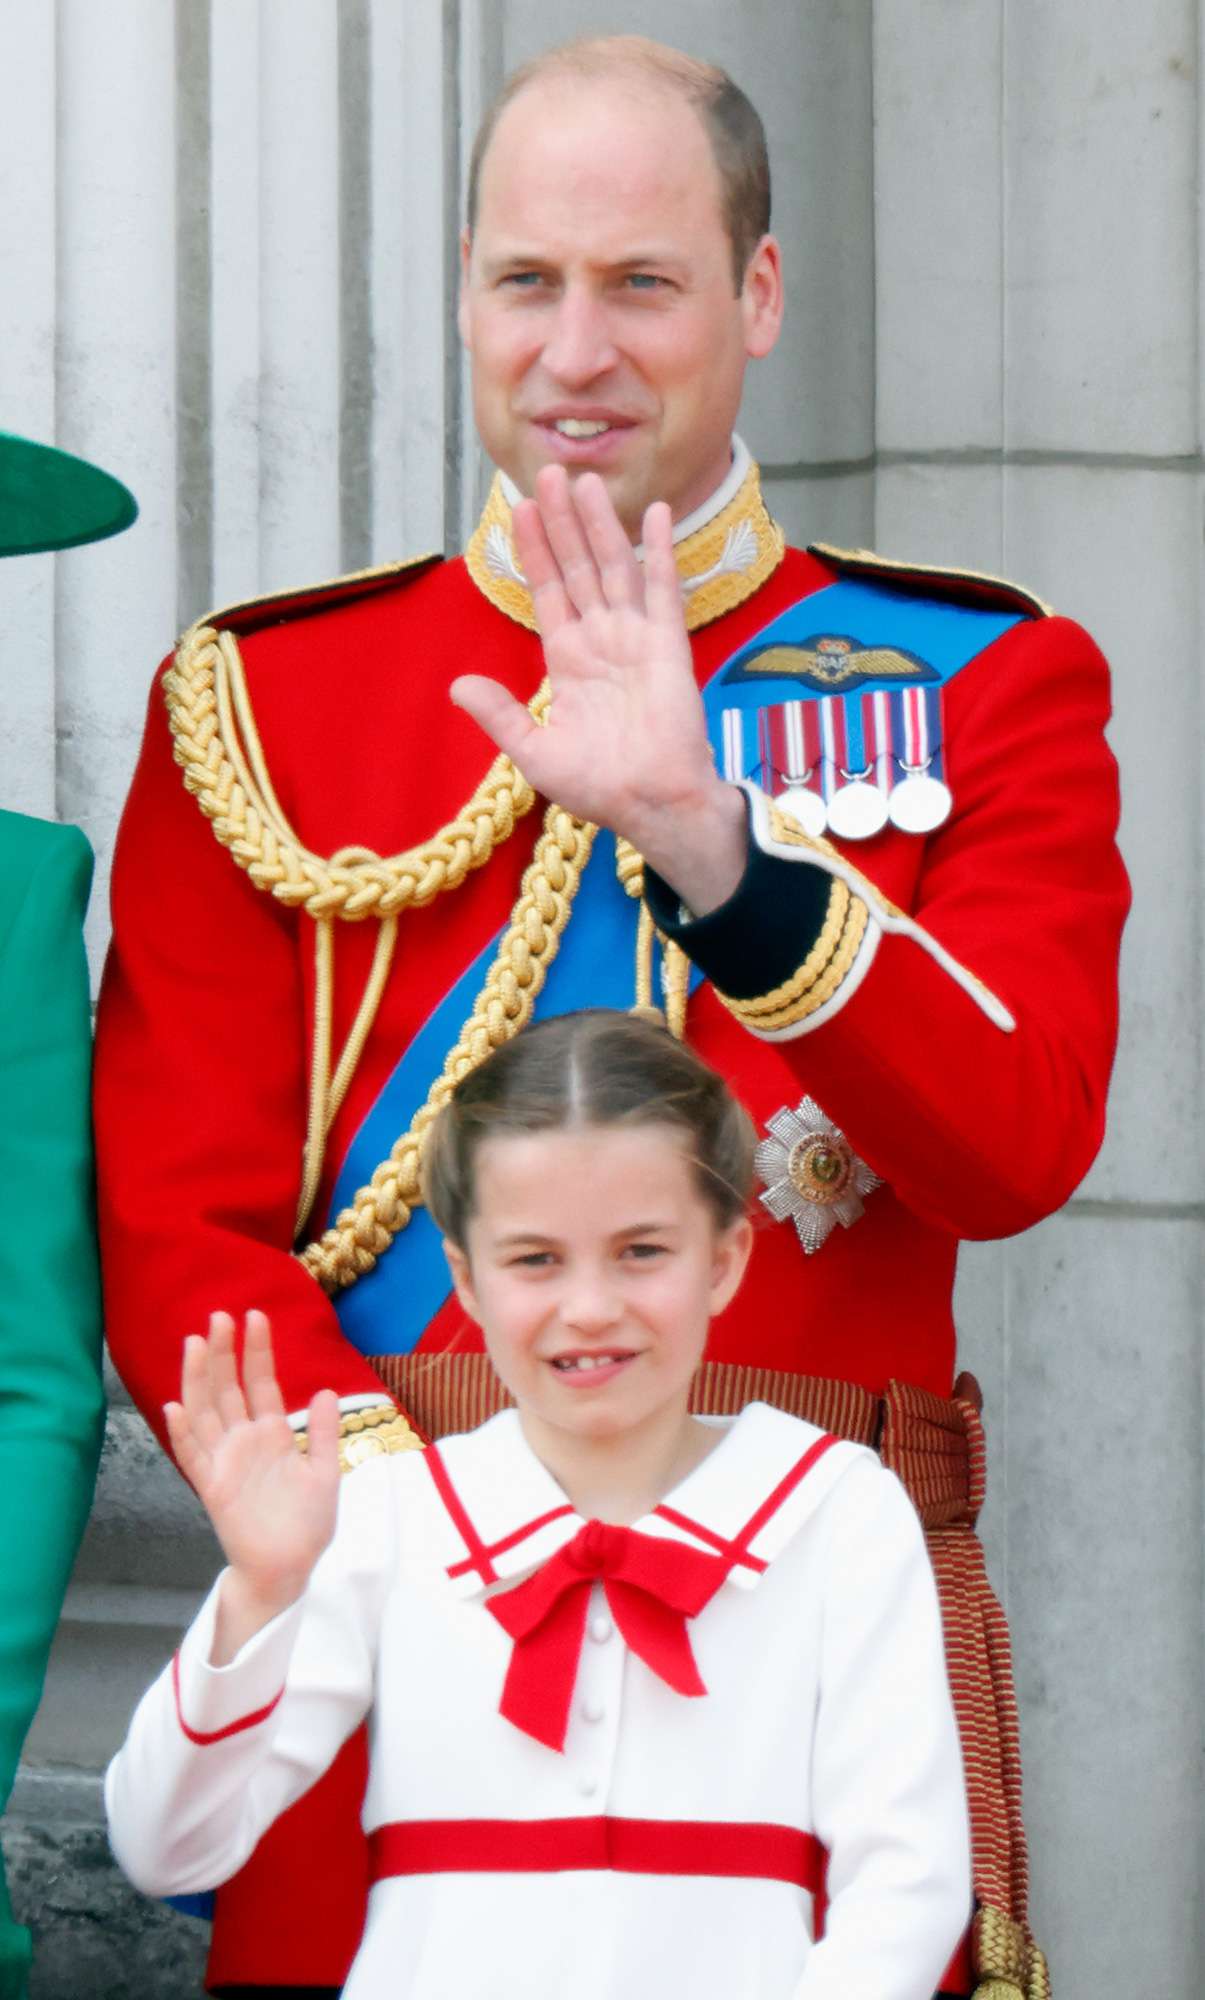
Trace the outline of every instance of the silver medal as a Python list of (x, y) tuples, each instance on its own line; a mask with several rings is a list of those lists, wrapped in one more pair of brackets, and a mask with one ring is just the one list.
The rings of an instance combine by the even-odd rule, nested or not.
[(891, 791), (887, 808), (892, 823), (901, 831), (916, 834), (926, 833), (939, 827), (948, 817), (952, 808), (952, 794), (944, 782), (924, 772), (914, 772), (907, 775)]
[(827, 818), (825, 804), (819, 794), (801, 785), (791, 785), (775, 799), (776, 805), (793, 819), (803, 832), (814, 838), (821, 836), (826, 831)]
[(828, 802), (827, 817), (830, 830), (840, 838), (852, 840), (869, 839), (882, 830), (888, 820), (888, 804), (879, 788), (861, 778), (855, 778), (835, 791)]

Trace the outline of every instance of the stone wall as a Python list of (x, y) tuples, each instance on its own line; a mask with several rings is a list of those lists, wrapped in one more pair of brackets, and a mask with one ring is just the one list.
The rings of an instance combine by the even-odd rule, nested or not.
[[(106, 462), (138, 491), (141, 522), (119, 542), (0, 567), (0, 606), (12, 675), (0, 774), (5, 803), (83, 822), (99, 853), (90, 943), (103, 949), (105, 872), (154, 663), (176, 629), (207, 605), (461, 538), (482, 490), (450, 315), (464, 159), (479, 108), (505, 67), (580, 27), (641, 28), (724, 60), (760, 104), (770, 129), (791, 303), (787, 336), (751, 384), (743, 425), (792, 538), (823, 537), (1013, 574), (1092, 627), (1114, 664), (1127, 857), (1137, 891), (1125, 962), (1123, 1033), (1109, 1142), (1067, 1211), (1020, 1241), (971, 1249), (959, 1289), (963, 1358), (983, 1379), (992, 1454), (988, 1557), (1012, 1621), (1022, 1704), (1036, 1927), (1051, 1955), (1059, 2000), (1186, 2000), (1205, 1989), (1200, 1896), (1202, 1109), (1201, 1026), (1201, 7), (1192, 0), (1102, 7), (1097, 0), (743, 0), (613, 0), (605, 9), (563, 0), (63, 0), (0, 13), (0, 73), (16, 78), (0, 129), (7, 249), (3, 422)], [(121, 1892), (103, 1858), (97, 1777), (134, 1697), (213, 1571), (213, 1548), (192, 1504), (116, 1390), (100, 1492), (6, 1833), (16, 1895), (40, 1933), (34, 1997), (195, 1991), (200, 1928)]]

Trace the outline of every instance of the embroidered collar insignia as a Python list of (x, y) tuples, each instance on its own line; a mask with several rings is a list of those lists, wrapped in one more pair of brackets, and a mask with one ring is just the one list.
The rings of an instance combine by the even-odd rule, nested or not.
[[(785, 550), (784, 533), (765, 508), (757, 465), (752, 463), (733, 498), (712, 518), (675, 545), (688, 629), (693, 631), (713, 621), (754, 594), (781, 563)], [(511, 510), (502, 488), (500, 475), (496, 475), (483, 512), (464, 554), (469, 573), (479, 589), (500, 611), (530, 629), (535, 629), (535, 618), (526, 580), (515, 553), (511, 533)]]

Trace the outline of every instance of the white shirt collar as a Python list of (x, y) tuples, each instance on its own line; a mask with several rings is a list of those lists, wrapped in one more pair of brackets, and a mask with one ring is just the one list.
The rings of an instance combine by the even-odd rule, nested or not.
[[(474, 1432), (444, 1439), (439, 1448), (451, 1484), (473, 1527), (487, 1548), (494, 1579), (508, 1580), (538, 1567), (572, 1539), (584, 1524), (559, 1485), (528, 1445), (515, 1410), (505, 1410)], [(632, 1525), (641, 1532), (715, 1551), (716, 1538), (730, 1543), (824, 1434), (814, 1426), (756, 1402), (733, 1418), (705, 1419), (726, 1433), (712, 1451), (661, 1503), (677, 1519), (653, 1512)], [(865, 1455), (864, 1448), (842, 1443), (827, 1450), (773, 1511), (748, 1545), (755, 1565), (735, 1564), (727, 1579), (743, 1588), (754, 1588), (770, 1562), (802, 1526), (854, 1458)], [(440, 1506), (446, 1529), (439, 1555), (458, 1596), (483, 1594), (491, 1581), (464, 1561), (469, 1552), (461, 1535)], [(707, 1532), (693, 1535), (691, 1522)]]

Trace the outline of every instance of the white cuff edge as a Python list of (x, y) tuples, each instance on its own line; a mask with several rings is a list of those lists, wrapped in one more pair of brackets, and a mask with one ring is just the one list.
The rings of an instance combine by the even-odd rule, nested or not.
[(282, 1689), (302, 1612), (304, 1595), (248, 1639), (233, 1659), (220, 1667), (210, 1662), (220, 1576), (178, 1648), (180, 1710), (189, 1728), (202, 1734), (226, 1729), (274, 1701)]
[(771, 802), (765, 793), (746, 779), (739, 784), (750, 800), (752, 833), (760, 850), (776, 858), (809, 864), (844, 882), (853, 894), (867, 904), (875, 936), (869, 955), (862, 964), (864, 947), (834, 998), (796, 1028), (761, 1035), (761, 1039), (783, 1039), (815, 1028), (840, 1009), (868, 970), (880, 932), (910, 938), (958, 985), (995, 1026), (1008, 1033), (1016, 1030), (1016, 1019), (1000, 999), (915, 920), (893, 909), (873, 882), (837, 852), (827, 852), (811, 841), (806, 848), (776, 841), (770, 827)]

